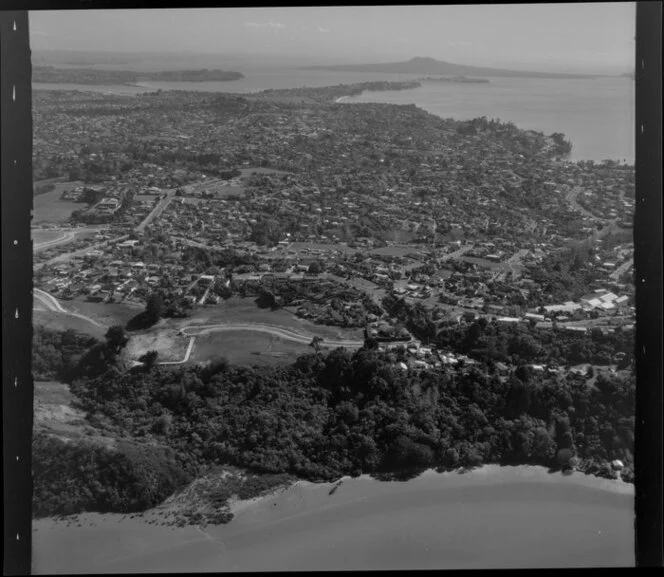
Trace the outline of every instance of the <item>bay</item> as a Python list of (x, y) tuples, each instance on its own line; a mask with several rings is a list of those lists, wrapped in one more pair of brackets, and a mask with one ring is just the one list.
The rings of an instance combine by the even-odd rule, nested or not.
[(482, 116), (511, 122), (522, 129), (539, 131), (549, 134), (560, 132), (573, 142), (571, 160), (593, 160), (597, 162), (607, 159), (623, 161), (633, 165), (635, 156), (635, 127), (634, 82), (626, 78), (566, 79), (536, 79), (492, 78), (489, 84), (453, 83), (425, 83), (418, 88), (406, 91), (368, 92), (345, 99), (344, 103), (378, 102), (396, 104), (413, 104), (439, 117), (466, 120)]

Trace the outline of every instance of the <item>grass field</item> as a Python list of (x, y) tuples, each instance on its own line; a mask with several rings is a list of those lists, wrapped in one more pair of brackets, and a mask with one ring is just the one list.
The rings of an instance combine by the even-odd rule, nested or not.
[(34, 383), (34, 426), (36, 431), (43, 431), (62, 439), (74, 440), (97, 445), (102, 445), (109, 448), (115, 447), (116, 439), (108, 436), (92, 426), (85, 420), (85, 413), (75, 406), (75, 399), (69, 390), (69, 386), (63, 383), (52, 381), (42, 381)]
[[(124, 355), (127, 360), (137, 360), (142, 354), (155, 349), (159, 354), (158, 361), (179, 361), (183, 359), (189, 343), (189, 337), (178, 334), (179, 328), (200, 325), (243, 323), (262, 324), (294, 330), (308, 338), (318, 335), (328, 340), (362, 340), (361, 329), (344, 329), (316, 324), (294, 316), (291, 311), (282, 309), (274, 311), (258, 308), (251, 298), (233, 298), (213, 307), (200, 308), (188, 319), (162, 319), (156, 326), (145, 332), (132, 333)], [(197, 336), (188, 364), (204, 362), (219, 356), (225, 357), (234, 364), (253, 365), (274, 365), (292, 363), (298, 356), (312, 350), (307, 343), (298, 343), (262, 332), (238, 329), (224, 332), (214, 332)], [(143, 308), (120, 304), (91, 303), (75, 301), (66, 301), (66, 308), (91, 317), (108, 326), (112, 324), (124, 324)], [(63, 314), (51, 321), (69, 324), (79, 319), (70, 319)]]
[[(32, 236), (34, 243), (34, 251), (39, 252), (52, 250), (57, 251), (62, 250), (65, 245), (88, 239), (96, 234), (97, 230), (90, 230), (82, 229), (69, 231), (65, 230), (60, 231), (54, 230), (45, 230), (33, 229)], [(38, 246), (42, 243), (62, 238), (61, 242), (43, 247)], [(70, 232), (74, 233), (73, 237), (68, 236)]]
[(190, 363), (198, 363), (219, 357), (223, 357), (233, 364), (246, 365), (274, 366), (292, 363), (298, 356), (313, 351), (309, 346), (281, 339), (272, 335), (251, 331), (240, 330), (227, 332), (211, 333), (197, 338), (190, 359)]
[(67, 221), (74, 210), (84, 208), (86, 204), (62, 200), (61, 196), (64, 190), (68, 190), (80, 184), (76, 182), (56, 183), (54, 190), (34, 197), (34, 215), (33, 224), (41, 222), (53, 222), (58, 223)]
[(247, 168), (239, 169), (243, 177), (249, 176), (254, 173), (263, 174), (291, 174), (285, 171), (275, 169), (259, 167), (254, 167), (252, 168)]
[(370, 251), (370, 254), (400, 257), (404, 257), (409, 254), (417, 254), (421, 249), (411, 246), (400, 246), (397, 245), (393, 246), (389, 246), (377, 248)]
[(185, 186), (185, 194), (199, 196), (205, 193), (212, 194), (214, 199), (222, 199), (231, 196), (243, 196), (246, 191), (246, 187), (241, 184), (239, 180), (232, 180), (232, 181), (216, 179), (210, 179), (206, 181), (200, 181), (196, 183)]
[(499, 268), (509, 270), (509, 264), (501, 263), (497, 263), (483, 258), (462, 256), (457, 258), (457, 260), (465, 262), (479, 266), (484, 268), (495, 269)]
[(61, 313), (50, 311), (33, 309), (33, 325), (43, 326), (52, 330), (61, 331), (72, 329), (78, 332), (89, 335), (102, 340), (106, 331), (105, 327), (98, 327), (88, 321)]
[(73, 396), (70, 391), (68, 385), (54, 381), (36, 381), (34, 384), (34, 401), (49, 404), (55, 404), (70, 405), (73, 399)]
[(52, 230), (32, 229), (32, 238), (35, 245), (38, 245), (50, 241), (63, 237), (67, 234), (67, 231), (57, 230)]
[(316, 250), (326, 252), (333, 252), (337, 251), (344, 252), (351, 254), (358, 252), (358, 250), (339, 244), (307, 242), (292, 242), (288, 249), (297, 252), (302, 252), (306, 249), (311, 250)]
[(244, 196), (246, 192), (246, 187), (242, 186), (235, 186), (230, 185), (226, 186), (218, 186), (209, 192), (214, 192), (215, 198), (219, 198), (224, 199), (229, 197), (238, 196)]
[(132, 305), (124, 303), (100, 303), (88, 302), (76, 299), (77, 300), (65, 301), (61, 305), (67, 309), (90, 317), (105, 325), (110, 326), (117, 324), (125, 325), (133, 317), (144, 310), (143, 305)]
[(317, 334), (323, 337), (339, 339), (363, 339), (362, 331), (358, 329), (345, 329), (337, 327), (318, 325), (307, 320), (295, 317), (290, 310), (280, 309), (273, 311), (269, 309), (259, 309), (252, 298), (245, 298), (233, 297), (213, 307), (199, 309), (188, 319), (177, 321), (177, 326), (185, 326), (195, 324), (207, 324), (241, 322), (246, 323), (261, 323), (289, 328), (307, 333)]

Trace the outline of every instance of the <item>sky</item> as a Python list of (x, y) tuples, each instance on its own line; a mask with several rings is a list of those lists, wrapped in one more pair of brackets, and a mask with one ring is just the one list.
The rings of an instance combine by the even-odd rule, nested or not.
[(629, 2), (600, 3), (412, 6), (364, 6), (132, 10), (34, 11), (30, 13), (31, 42), (33, 50), (127, 51), (253, 54), (265, 53), (274, 56), (298, 56), (323, 63), (385, 62), (406, 60), (417, 56), (434, 58), (464, 64), (550, 70), (619, 71), (632, 70), (634, 61), (635, 3)]

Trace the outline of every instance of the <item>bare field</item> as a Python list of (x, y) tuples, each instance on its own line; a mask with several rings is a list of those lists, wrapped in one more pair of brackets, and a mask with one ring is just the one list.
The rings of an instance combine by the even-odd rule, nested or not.
[(272, 335), (253, 331), (238, 330), (225, 332), (211, 333), (197, 338), (189, 362), (198, 363), (219, 357), (225, 357), (230, 363), (240, 365), (249, 365), (272, 366), (293, 363), (297, 357), (308, 352), (312, 352), (311, 348), (305, 345), (281, 339)]
[(125, 358), (136, 361), (144, 354), (153, 350), (158, 352), (158, 362), (165, 361), (179, 361), (183, 359), (190, 339), (188, 337), (180, 336), (173, 330), (167, 330), (158, 330), (151, 332), (136, 334), (132, 334), (124, 352)]

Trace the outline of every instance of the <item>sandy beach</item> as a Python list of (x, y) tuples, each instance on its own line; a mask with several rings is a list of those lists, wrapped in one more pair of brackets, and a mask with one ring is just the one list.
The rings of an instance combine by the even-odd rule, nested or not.
[(184, 572), (296, 570), (573, 567), (634, 566), (633, 485), (577, 474), (566, 476), (537, 467), (507, 467), (487, 466), (464, 474), (427, 472), (408, 482), (380, 482), (367, 477), (345, 478), (331, 495), (332, 483), (316, 484), (300, 481), (269, 496), (233, 504), (234, 520), (228, 525), (178, 528), (156, 525), (159, 518), (155, 511), (136, 518), (119, 515), (83, 514), (71, 522), (46, 519), (33, 522), (33, 573)]

